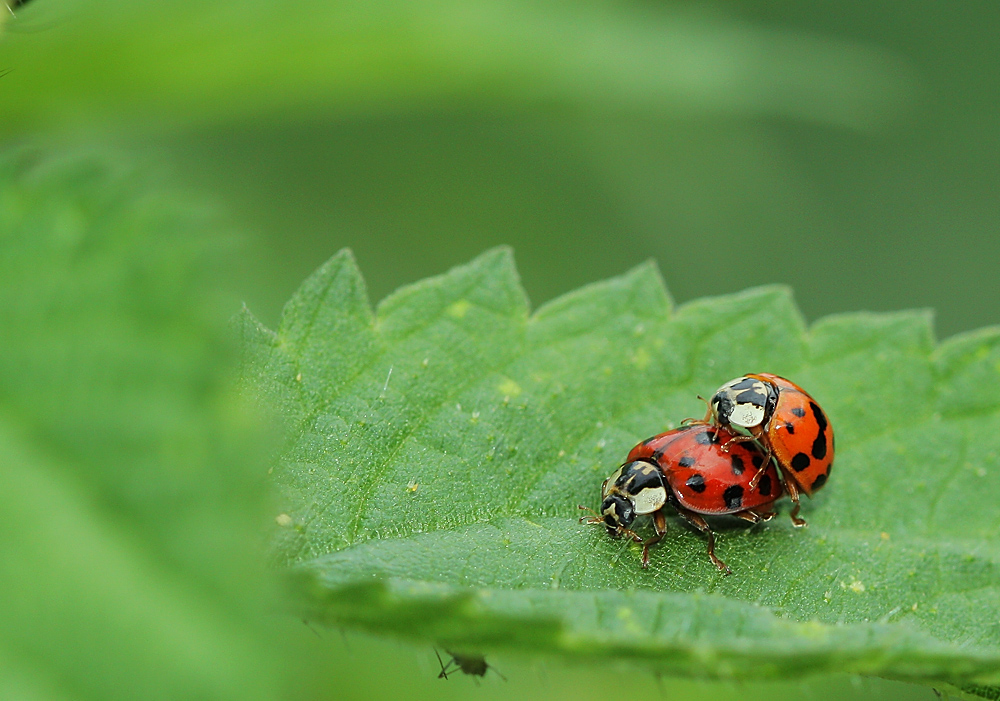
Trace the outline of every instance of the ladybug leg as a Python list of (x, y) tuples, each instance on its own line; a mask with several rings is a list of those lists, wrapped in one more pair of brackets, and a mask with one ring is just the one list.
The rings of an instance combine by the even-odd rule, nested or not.
[(790, 515), (793, 525), (800, 528), (808, 525), (804, 519), (797, 517), (800, 509), (799, 496), (798, 489), (793, 479), (786, 479), (784, 485), (787, 492), (794, 505)]
[(758, 469), (756, 473), (750, 481), (749, 484), (750, 489), (756, 489), (758, 483), (760, 478), (771, 462), (772, 458), (772, 453), (769, 447), (765, 454), (765, 458)]
[(643, 569), (648, 568), (649, 562), (649, 550), (650, 546), (655, 544), (663, 538), (666, 532), (666, 520), (662, 509), (651, 514), (656, 535), (642, 542), (643, 546), (641, 565)]
[(731, 514), (731, 515), (742, 519), (754, 524), (761, 522), (765, 522), (770, 520), (776, 516), (776, 512), (771, 511), (769, 512), (760, 511), (752, 509), (748, 509), (748, 510)]
[[(761, 438), (763, 434), (762, 430), (759, 428), (750, 429), (752, 435), (737, 435), (728, 440), (721, 447), (724, 452), (728, 452), (731, 445), (738, 443), (752, 442), (759, 450), (763, 450)], [(767, 465), (766, 461), (762, 464)]]
[(738, 443), (743, 443), (747, 442), (756, 443), (756, 439), (752, 437), (748, 436), (735, 436), (724, 443), (721, 447), (722, 451), (728, 453), (731, 445)]
[(714, 550), (715, 544), (714, 535), (709, 525), (702, 516), (694, 512), (678, 507), (676, 511), (693, 526), (706, 535), (708, 540), (707, 549), (708, 556), (712, 562), (723, 574), (727, 575), (731, 574), (730, 568), (714, 554)]

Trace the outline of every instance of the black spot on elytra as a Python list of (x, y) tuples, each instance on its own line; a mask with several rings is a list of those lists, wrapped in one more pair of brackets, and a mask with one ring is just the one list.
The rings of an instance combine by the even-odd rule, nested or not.
[(827, 444), (825, 435), (821, 433), (814, 441), (811, 449), (811, 453), (814, 458), (821, 461), (826, 455), (827, 451)]
[(741, 475), (744, 470), (744, 464), (742, 459), (739, 455), (731, 454), (731, 462), (732, 470), (735, 475)]
[(742, 505), (742, 501), (744, 490), (742, 486), (738, 485), (732, 485), (724, 491), (723, 495), (727, 508), (734, 510), (738, 510)]
[(645, 446), (648, 446), (656, 440), (660, 436), (656, 435), (658, 436), (653, 436), (642, 441), (641, 444)]
[(795, 471), (800, 472), (808, 467), (809, 467), (811, 461), (808, 455), (800, 452), (795, 455), (790, 462), (791, 466)]
[(818, 460), (823, 459), (827, 452), (827, 442), (825, 434), (828, 423), (824, 414), (818, 405), (814, 402), (810, 402), (810, 407), (819, 428), (818, 436), (813, 443), (811, 451), (813, 457)]
[(704, 430), (699, 432), (695, 434), (695, 440), (700, 444), (704, 445), (708, 445), (712, 444), (715, 440), (715, 436), (714, 432), (708, 430)]
[(827, 480), (827, 475), (824, 473), (818, 476), (814, 481), (811, 487), (812, 490), (816, 490), (823, 486)]
[(771, 495), (772, 485), (772, 481), (769, 475), (765, 474), (759, 479), (757, 490), (759, 494), (766, 497)]
[(785, 427), (786, 431), (790, 434), (794, 435), (795, 431), (794, 425), (786, 422)]
[(800, 417), (800, 418), (805, 416), (806, 414), (805, 410), (800, 407), (794, 407), (791, 411), (795, 416)]
[(685, 485), (695, 492), (700, 493), (705, 491), (706, 487), (703, 476), (697, 473), (689, 477)]
[(678, 460), (678, 465), (681, 467), (689, 467), (693, 466), (696, 462), (695, 458), (689, 456), (685, 456)]
[(758, 454), (754, 454), (752, 458), (752, 462), (754, 467), (759, 469), (763, 463), (763, 456)]
[(661, 448), (653, 452), (652, 457), (653, 461), (659, 462), (663, 456), (664, 448)]

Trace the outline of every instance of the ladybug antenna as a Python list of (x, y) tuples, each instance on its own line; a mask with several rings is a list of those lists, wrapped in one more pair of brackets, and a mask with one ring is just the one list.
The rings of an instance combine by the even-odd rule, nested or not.
[(711, 425), (712, 411), (711, 403), (699, 394), (697, 398), (706, 404), (707, 411), (704, 419), (686, 418), (680, 424), (686, 426), (693, 425)]
[(582, 505), (578, 505), (578, 509), (589, 512), (592, 516), (586, 516), (580, 517), (579, 522), (588, 524), (589, 525), (594, 525), (604, 523), (604, 517), (596, 511), (588, 507)]

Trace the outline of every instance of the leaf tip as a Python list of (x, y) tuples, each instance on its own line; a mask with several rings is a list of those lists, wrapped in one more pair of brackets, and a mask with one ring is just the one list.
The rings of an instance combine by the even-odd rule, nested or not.
[(283, 309), (279, 326), (279, 335), (290, 338), (296, 343), (301, 343), (308, 335), (318, 315), (335, 312), (340, 313), (347, 312), (352, 316), (363, 319), (370, 326), (372, 315), (365, 283), (353, 253), (350, 248), (342, 248), (325, 262), (303, 282)]
[(809, 329), (809, 341), (813, 362), (870, 347), (879, 343), (891, 343), (896, 349), (907, 347), (926, 355), (933, 350), (935, 342), (933, 309), (916, 309), (891, 312), (853, 312), (828, 315), (814, 322)]
[(397, 331), (419, 324), (446, 308), (463, 310), (472, 305), (506, 316), (527, 317), (529, 306), (528, 298), (521, 284), (512, 249), (508, 246), (499, 246), (486, 251), (467, 263), (457, 265), (446, 272), (399, 288), (378, 304), (377, 313), (379, 328), (384, 332), (391, 328)]

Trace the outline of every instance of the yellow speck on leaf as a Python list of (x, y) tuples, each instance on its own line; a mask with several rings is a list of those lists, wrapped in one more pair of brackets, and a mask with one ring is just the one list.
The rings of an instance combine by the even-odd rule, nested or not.
[(411, 480), (406, 487), (406, 491), (409, 493), (415, 493), (419, 487), (419, 484), (415, 481)]
[(451, 304), (447, 309), (447, 313), (454, 318), (463, 318), (466, 314), (471, 306), (471, 304), (466, 300), (459, 300)]
[(648, 351), (644, 348), (640, 347), (632, 354), (631, 362), (640, 370), (646, 369), (650, 364), (652, 359)]
[(503, 378), (503, 379), (498, 388), (501, 394), (505, 395), (507, 397), (517, 397), (522, 393), (522, 389), (518, 383), (509, 378)]
[(849, 583), (840, 582), (840, 586), (844, 589), (849, 590), (856, 593), (861, 593), (865, 592), (866, 588), (862, 582), (858, 580), (853, 580)]
[(278, 525), (282, 527), (287, 527), (292, 526), (293, 520), (287, 513), (283, 513), (276, 516), (275, 520)]

